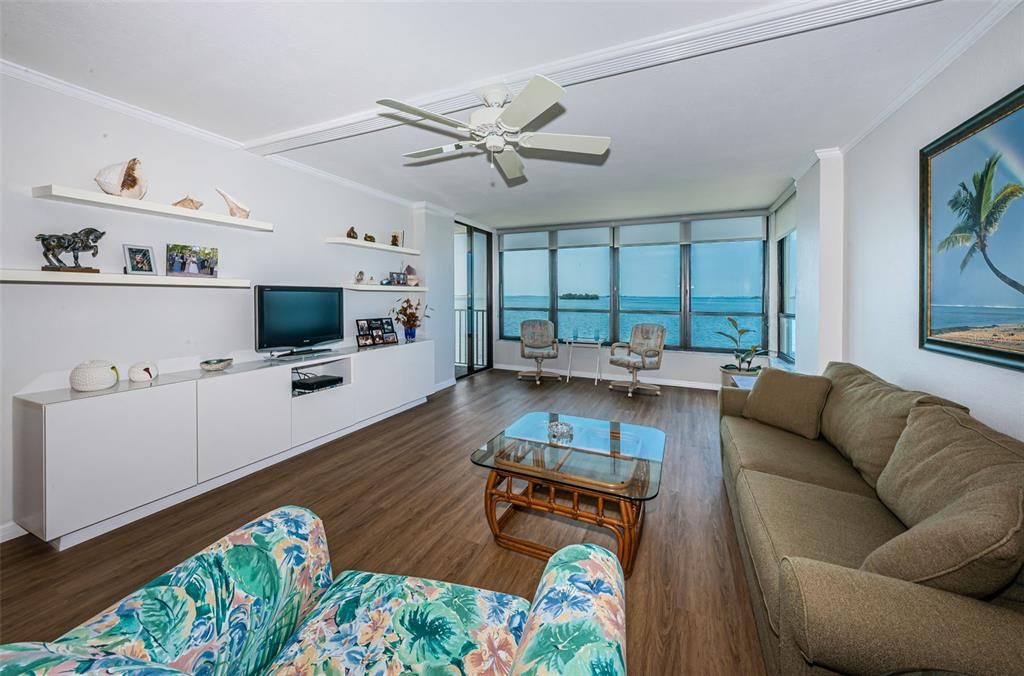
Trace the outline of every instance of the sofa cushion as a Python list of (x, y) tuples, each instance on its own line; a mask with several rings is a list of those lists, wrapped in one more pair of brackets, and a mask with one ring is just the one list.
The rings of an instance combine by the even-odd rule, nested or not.
[(761, 371), (744, 406), (743, 416), (794, 433), (809, 439), (815, 439), (819, 436), (821, 412), (832, 384), (828, 378), (788, 372), (780, 369), (766, 368)]
[(862, 496), (755, 471), (740, 470), (736, 484), (736, 496), (739, 514), (771, 627), (778, 634), (779, 568), (782, 557), (805, 557), (857, 569), (868, 555), (884, 543), (907, 530), (877, 498)]
[(432, 668), (432, 673), (458, 672), (460, 664), (470, 673), (509, 674), (530, 606), (526, 600), (515, 596), (449, 583), (413, 577), (346, 571), (334, 583), (269, 669), (267, 674), (321, 673), (420, 673), (425, 668)]
[(823, 440), (811, 440), (759, 422), (742, 418), (727, 416), (721, 419), (720, 429), (723, 455), (723, 471), (730, 481), (735, 480), (740, 469), (747, 469), (785, 477), (829, 488), (875, 498), (875, 493), (854, 468), (836, 449)]
[[(930, 406), (916, 409), (909, 416), (906, 429), (899, 439), (891, 460), (879, 478), (877, 489), (880, 498), (907, 526), (913, 526), (936, 514), (970, 492), (999, 483), (1024, 488), (1024, 443), (991, 429), (957, 408)], [(1017, 508), (1012, 504), (1007, 504), (1007, 510), (1013, 512)]]
[(869, 555), (862, 565), (863, 570), (906, 580), (969, 596), (985, 597), (1003, 588), (1019, 573), (1024, 554), (1024, 490), (1005, 483), (973, 490), (883, 545)]
[(874, 487), (881, 472), (886, 465), (905, 426), (910, 411), (917, 406), (933, 404), (955, 406), (959, 405), (922, 392), (904, 390), (853, 364), (830, 362), (823, 373), (833, 384), (821, 415), (821, 434), (850, 460), (870, 485)]

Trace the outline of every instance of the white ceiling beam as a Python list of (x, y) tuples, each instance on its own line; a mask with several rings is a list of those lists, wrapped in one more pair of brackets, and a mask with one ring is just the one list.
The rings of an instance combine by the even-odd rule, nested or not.
[[(543, 74), (563, 86), (570, 86), (735, 48), (815, 30), (932, 3), (939, 0), (811, 0), (752, 11), (685, 29), (619, 45), (481, 81), (474, 82), (414, 99), (409, 102), (434, 112), (447, 114), (482, 105), (472, 90), (502, 81), (516, 94), (535, 73)], [(373, 108), (359, 113), (245, 142), (242, 147), (254, 153), (269, 155), (395, 127), (401, 124), (389, 109)]]

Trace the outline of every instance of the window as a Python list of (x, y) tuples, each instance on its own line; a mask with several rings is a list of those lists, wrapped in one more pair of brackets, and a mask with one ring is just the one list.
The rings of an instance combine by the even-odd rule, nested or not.
[(518, 339), (521, 321), (528, 319), (550, 319), (549, 251), (547, 249), (502, 251), (501, 256), (501, 336)]
[(703, 242), (690, 245), (690, 345), (696, 348), (728, 349), (736, 347), (730, 340), (717, 332), (733, 333), (733, 329), (727, 318), (734, 317), (741, 328), (751, 331), (741, 337), (741, 347), (763, 346), (764, 300), (763, 243), (760, 239), (724, 242)]
[(796, 231), (793, 230), (778, 241), (779, 291), (778, 336), (778, 351), (781, 358), (791, 362), (795, 361), (796, 354), (795, 343), (796, 321)]
[(712, 219), (560, 229), (503, 234), (501, 238), (501, 337), (516, 339), (523, 319), (540, 318), (553, 320), (559, 340), (578, 339), (628, 342), (633, 326), (639, 323), (659, 323), (666, 327), (666, 347), (679, 349), (728, 350), (734, 345), (716, 332), (731, 330), (727, 317), (735, 317), (742, 327), (751, 331), (743, 336), (743, 346), (764, 346), (765, 217), (757, 215)]
[(574, 248), (559, 248), (557, 252), (557, 316), (558, 336), (559, 340), (582, 339), (591, 339), (607, 342), (610, 337), (610, 269), (611, 251), (607, 244), (603, 246), (593, 246)]
[(676, 244), (624, 246), (619, 249), (618, 269), (619, 273), (619, 324), (618, 337), (623, 342), (628, 342), (633, 326), (638, 323), (658, 323), (666, 326), (666, 346), (682, 347), (681, 328), (681, 245)]

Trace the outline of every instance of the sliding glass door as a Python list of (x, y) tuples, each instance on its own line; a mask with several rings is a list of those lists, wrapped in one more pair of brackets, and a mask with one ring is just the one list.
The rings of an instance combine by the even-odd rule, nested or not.
[(491, 311), (491, 233), (456, 222), (454, 239), (455, 255), (454, 273), (455, 277), (455, 370), (457, 378), (469, 375), (492, 366), (491, 345), (492, 318)]

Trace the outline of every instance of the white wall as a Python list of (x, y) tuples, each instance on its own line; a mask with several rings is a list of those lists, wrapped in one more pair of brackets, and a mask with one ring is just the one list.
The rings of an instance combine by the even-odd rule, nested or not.
[[(413, 233), (413, 205), (298, 170), (295, 168), (7, 76), (2, 78), (2, 233), (0, 233), (0, 267), (36, 269), (43, 263), (36, 233), (69, 232), (91, 225), (106, 230), (98, 257), (85, 259), (105, 272), (120, 272), (122, 265), (121, 243), (153, 245), (160, 256), (166, 243), (200, 244), (220, 248), (220, 276), (249, 278), (253, 283), (336, 285), (352, 279), (358, 269), (378, 277), (407, 263), (420, 269), (445, 331), (433, 332), (438, 341), (450, 340), (450, 221), (445, 241), (409, 241), (441, 232), (429, 227)], [(85, 359), (110, 359), (123, 368), (141, 359), (159, 360), (163, 369), (194, 368), (200, 359), (229, 354), (253, 359), (252, 291), (222, 289), (0, 285), (0, 528), (11, 519), (11, 396), (18, 392), (65, 386), (68, 370)], [(223, 188), (251, 206), (253, 218), (276, 224), (274, 233), (262, 233), (31, 198), (31, 186), (54, 183), (95, 190), (92, 178), (101, 166), (137, 156), (151, 182), (147, 199), (168, 204), (188, 193), (205, 202), (203, 210), (225, 214), (225, 206), (213, 189)], [(407, 244), (426, 249), (421, 258), (326, 244), (326, 235), (341, 235), (351, 224), (384, 240), (392, 230), (406, 229)], [(345, 292), (346, 342), (353, 342), (355, 318), (385, 315), (399, 294)], [(451, 344), (438, 347), (438, 378), (448, 378), (441, 355), (451, 370)], [(82, 450), (88, 452), (88, 438), (82, 438)], [(430, 260), (442, 250), (444, 260)]]
[(796, 369), (801, 372), (818, 373), (819, 352), (818, 347), (818, 329), (820, 300), (819, 269), (820, 220), (820, 162), (816, 162), (807, 172), (796, 180), (796, 206), (797, 238), (796, 265), (797, 269), (796, 300)]
[(847, 351), (849, 359), (901, 385), (923, 389), (965, 403), (979, 419), (1018, 438), (1024, 438), (1024, 373), (921, 350), (918, 346), (919, 193), (918, 174), (919, 149), (1021, 85), (1024, 80), (1024, 8), (1019, 6), (893, 115), (846, 153), (846, 255)]
[(435, 382), (439, 387), (454, 384), (454, 344), (455, 339), (454, 310), (455, 277), (454, 264), (454, 212), (426, 203), (418, 203), (414, 208), (414, 219), (417, 229), (425, 233), (424, 268), (429, 284), (426, 301), (430, 309), (430, 317), (425, 324), (425, 335), (435, 341)]

